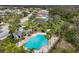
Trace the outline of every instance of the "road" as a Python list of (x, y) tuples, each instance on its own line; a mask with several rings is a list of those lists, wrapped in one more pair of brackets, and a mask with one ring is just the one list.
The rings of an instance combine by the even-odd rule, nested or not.
[(29, 20), (29, 19), (32, 15), (32, 14), (31, 12), (28, 16), (21, 19), (20, 18), (21, 24), (22, 24), (27, 21)]
[(29, 14), (27, 14), (29, 15), (25, 17), (21, 19), (20, 18), (21, 24), (22, 24), (27, 21), (29, 20), (29, 19), (33, 14), (36, 10), (35, 10)]

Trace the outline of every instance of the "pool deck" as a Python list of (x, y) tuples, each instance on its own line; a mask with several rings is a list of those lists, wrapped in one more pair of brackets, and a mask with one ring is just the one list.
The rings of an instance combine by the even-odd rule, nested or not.
[[(34, 50), (33, 53), (47, 53), (51, 50), (52, 46), (53, 48), (54, 46), (56, 43), (56, 41), (57, 43), (59, 39), (60, 38), (54, 35), (52, 35), (52, 36), (48, 41), (48, 45), (43, 47), (42, 48), (38, 50)], [(22, 46), (26, 41), (21, 41), (20, 43), (19, 41), (18, 47)], [(37, 35), (40, 34), (41, 34), (41, 33), (36, 33), (38, 34), (33, 34), (32, 37)], [(43, 35), (45, 35), (45, 33), (42, 33), (42, 36)], [(27, 49), (26, 48), (26, 50), (27, 50)]]
[(37, 32), (39, 33), (32, 34), (31, 37), (38, 35), (46, 35), (46, 33)]
[(48, 46), (46, 46), (42, 48), (39, 50), (34, 50), (34, 53), (46, 53), (50, 51), (53, 46), (54, 48), (54, 46), (59, 39), (60, 38), (54, 35), (53, 34), (50, 40), (49, 38), (49, 40), (48, 43), (49, 41)]

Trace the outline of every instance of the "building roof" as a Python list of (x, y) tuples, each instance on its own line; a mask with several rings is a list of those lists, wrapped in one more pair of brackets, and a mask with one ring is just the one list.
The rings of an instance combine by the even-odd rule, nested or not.
[(0, 29), (0, 40), (2, 40), (6, 38), (9, 34), (9, 30), (8, 26), (10, 25), (6, 24), (1, 24)]
[(39, 10), (37, 14), (37, 16), (41, 17), (44, 16), (48, 15), (48, 11), (46, 10)]

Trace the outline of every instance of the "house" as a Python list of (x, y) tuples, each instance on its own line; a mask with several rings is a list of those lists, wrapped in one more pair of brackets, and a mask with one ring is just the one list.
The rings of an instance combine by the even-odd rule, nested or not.
[(2, 40), (6, 38), (7, 36), (8, 38), (9, 32), (10, 31), (8, 26), (10, 25), (2, 23), (0, 25), (0, 40)]
[(47, 10), (39, 10), (37, 13), (36, 17), (36, 21), (41, 22), (43, 22), (48, 21), (49, 15), (49, 14)]
[(4, 16), (8, 14), (5, 13), (5, 10), (0, 10), (0, 16)]

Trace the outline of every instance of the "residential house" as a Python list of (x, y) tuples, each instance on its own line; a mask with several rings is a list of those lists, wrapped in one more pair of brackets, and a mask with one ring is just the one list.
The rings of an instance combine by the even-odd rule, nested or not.
[(48, 21), (49, 14), (47, 10), (39, 10), (37, 13), (36, 17), (36, 21), (40, 22), (44, 22)]
[(0, 40), (2, 40), (6, 38), (7, 36), (8, 38), (9, 32), (9, 27), (8, 26), (10, 25), (1, 23), (0, 26)]

